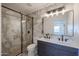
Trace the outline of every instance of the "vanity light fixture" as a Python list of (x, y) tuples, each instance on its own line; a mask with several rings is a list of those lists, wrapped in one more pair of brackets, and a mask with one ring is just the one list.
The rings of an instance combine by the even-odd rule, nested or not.
[(61, 13), (62, 15), (66, 14), (64, 13), (70, 10), (68, 9), (63, 8), (65, 7), (61, 7), (53, 10), (48, 11), (44, 14), (43, 15), (42, 17), (47, 17), (47, 18), (51, 16), (53, 17), (54, 15), (59, 16), (57, 15)]

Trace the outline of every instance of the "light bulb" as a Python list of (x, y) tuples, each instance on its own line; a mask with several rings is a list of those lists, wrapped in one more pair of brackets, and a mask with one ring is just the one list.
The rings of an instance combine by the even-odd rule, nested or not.
[(63, 8), (62, 13), (64, 16), (65, 11)]
[(52, 12), (48, 15), (50, 16), (53, 16), (54, 14)]
[(59, 13), (57, 10), (56, 13), (57, 17)]

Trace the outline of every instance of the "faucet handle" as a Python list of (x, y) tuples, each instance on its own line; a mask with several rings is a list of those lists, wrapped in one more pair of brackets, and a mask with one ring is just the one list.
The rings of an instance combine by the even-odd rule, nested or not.
[(60, 41), (60, 38), (57, 39)]
[(65, 41), (66, 43), (68, 39), (65, 39)]

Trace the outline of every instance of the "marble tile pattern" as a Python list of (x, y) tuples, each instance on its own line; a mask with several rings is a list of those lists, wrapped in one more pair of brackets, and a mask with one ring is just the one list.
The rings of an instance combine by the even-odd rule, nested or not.
[(34, 31), (33, 36), (34, 34), (34, 41), (33, 39), (34, 43), (37, 43), (37, 39), (42, 37), (43, 33), (42, 35), (42, 19), (40, 18), (36, 18), (35, 16), (33, 23), (34, 21)]
[[(21, 53), (21, 15), (13, 11), (3, 8), (2, 9), (2, 55), (5, 56), (6, 55), (7, 56), (11, 56), (9, 55), (14, 56), (18, 54)], [(28, 19), (27, 17), (23, 16), (23, 20), (26, 20), (28, 22), (22, 23), (23, 27), (22, 25), (23, 29), (22, 27), (23, 31), (23, 51), (25, 49), (26, 50), (27, 45), (31, 44), (32, 42), (32, 26), (31, 22), (32, 24), (31, 20), (33, 19)], [(28, 31), (30, 31), (29, 35), (28, 32)]]
[[(23, 20), (27, 20), (26, 21), (22, 23), (23, 33), (23, 51), (25, 52), (26, 51), (26, 47), (30, 44), (32, 43), (32, 19), (24, 16), (23, 19)], [(29, 30), (29, 34), (28, 32)]]

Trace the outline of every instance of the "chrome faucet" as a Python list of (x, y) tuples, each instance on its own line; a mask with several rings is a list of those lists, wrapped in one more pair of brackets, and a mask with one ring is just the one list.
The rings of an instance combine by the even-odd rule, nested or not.
[(58, 38), (59, 41), (63, 41), (67, 42), (68, 39), (64, 39), (64, 35), (61, 35), (61, 38)]
[(61, 35), (61, 38), (58, 38), (59, 42), (60, 40), (63, 41), (64, 39), (64, 35)]

